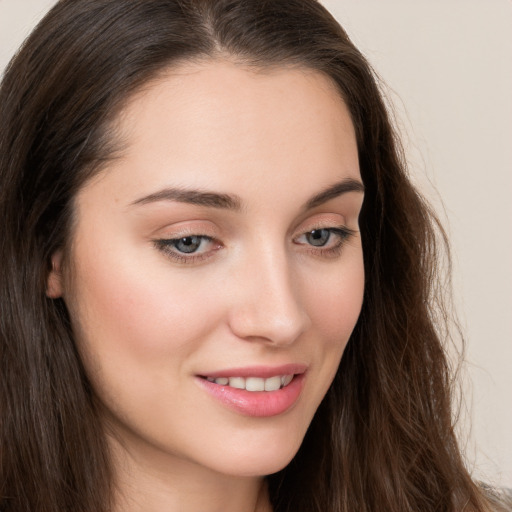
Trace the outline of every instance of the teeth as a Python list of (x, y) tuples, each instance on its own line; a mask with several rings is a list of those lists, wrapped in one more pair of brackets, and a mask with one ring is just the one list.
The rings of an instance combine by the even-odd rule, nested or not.
[(291, 381), (293, 379), (293, 375), (287, 375), (282, 377), (282, 386), (284, 387), (288, 385)]
[(221, 377), (217, 378), (211, 377), (206, 378), (209, 382), (213, 382), (220, 385), (228, 385), (231, 387), (239, 389), (244, 389), (248, 391), (275, 391), (290, 384), (294, 376), (295, 375), (284, 375), (282, 376), (275, 376), (265, 379), (264, 378), (252, 377), (245, 378), (241, 377)]
[(282, 385), (282, 379), (280, 376), (276, 376), (266, 379), (265, 380), (265, 385), (264, 383), (265, 391), (274, 391), (280, 389)]
[(265, 379), (261, 378), (251, 377), (245, 379), (245, 389), (249, 391), (264, 391), (265, 387)]
[(234, 388), (241, 389), (245, 389), (245, 379), (241, 377), (230, 377), (229, 380), (229, 386)]

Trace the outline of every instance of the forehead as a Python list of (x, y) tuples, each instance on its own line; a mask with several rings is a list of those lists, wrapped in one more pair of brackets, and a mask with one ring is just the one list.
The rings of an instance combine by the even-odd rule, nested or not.
[(211, 60), (200, 62), (188, 62), (172, 68), (136, 93), (128, 102), (117, 119), (116, 133), (120, 134), (123, 150), (120, 158), (112, 162), (104, 175), (107, 180), (117, 179), (116, 194), (139, 195), (154, 193), (155, 187), (180, 186), (214, 189), (239, 194), (241, 185), (256, 180), (272, 179), (274, 187), (299, 187), (302, 181), (310, 193), (312, 179), (321, 188), (345, 178), (360, 179), (354, 130), (347, 108), (333, 82), (320, 72), (294, 67), (251, 68), (235, 62), (223, 60)]

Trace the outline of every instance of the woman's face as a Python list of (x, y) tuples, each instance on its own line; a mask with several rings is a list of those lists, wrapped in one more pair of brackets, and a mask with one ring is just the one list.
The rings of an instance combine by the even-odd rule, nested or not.
[(143, 464), (156, 458), (175, 467), (196, 467), (232, 475), (249, 476), (269, 474), (283, 468), (297, 451), (314, 414), (331, 383), (361, 308), (364, 282), (363, 261), (358, 217), (363, 197), (354, 130), (346, 107), (328, 79), (316, 72), (290, 68), (255, 70), (221, 60), (179, 66), (135, 95), (117, 120), (124, 153), (79, 192), (76, 198), (76, 219), (70, 254), (61, 278), (58, 253), (54, 258), (56, 269), (49, 278), (48, 296), (63, 296), (69, 310), (79, 351), (102, 408), (106, 423), (123, 449)]

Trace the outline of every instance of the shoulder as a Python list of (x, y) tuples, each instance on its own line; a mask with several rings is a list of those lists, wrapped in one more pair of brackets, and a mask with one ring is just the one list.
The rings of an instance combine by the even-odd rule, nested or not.
[(490, 486), (490, 485), (484, 483), (480, 483), (480, 486), (491, 504), (496, 507), (493, 511), (499, 512), (512, 511), (512, 489), (508, 488)]

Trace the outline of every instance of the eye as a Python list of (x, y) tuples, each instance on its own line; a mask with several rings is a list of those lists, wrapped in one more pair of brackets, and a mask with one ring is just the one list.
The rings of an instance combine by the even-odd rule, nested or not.
[(205, 242), (207, 237), (195, 235), (189, 236), (178, 239), (169, 240), (174, 248), (178, 251), (187, 254), (194, 253), (198, 251)]
[(310, 245), (319, 247), (324, 246), (328, 243), (331, 236), (331, 230), (327, 229), (316, 229), (309, 232), (304, 235), (306, 240)]
[(208, 258), (211, 254), (222, 246), (212, 238), (206, 235), (194, 235), (183, 236), (179, 238), (161, 239), (153, 241), (157, 248), (173, 259), (182, 263), (189, 263), (199, 261)]
[(348, 239), (355, 234), (355, 232), (345, 227), (331, 227), (327, 228), (319, 228), (311, 230), (298, 236), (294, 241), (297, 245), (302, 245), (308, 248), (310, 252), (317, 255), (329, 257), (334, 257), (340, 254), (343, 247)]

